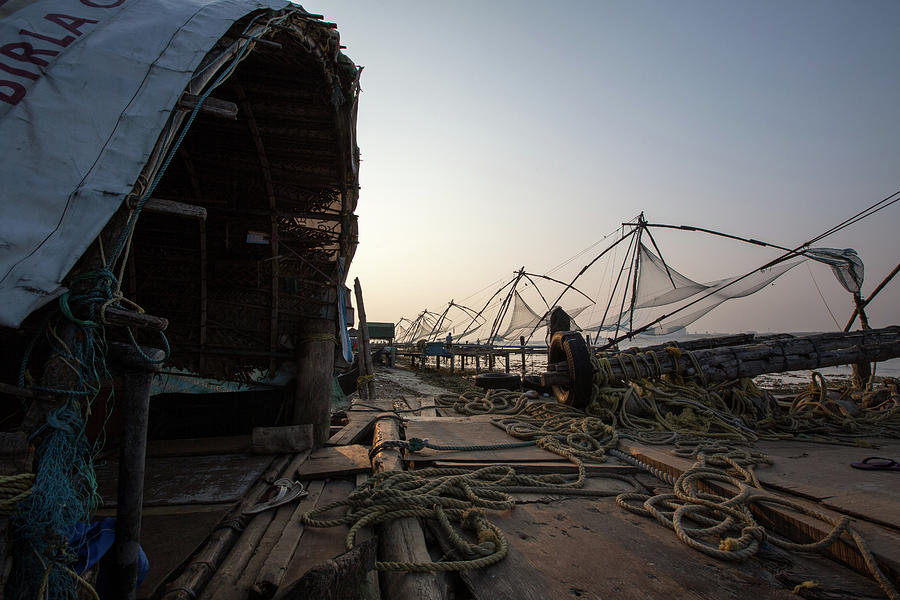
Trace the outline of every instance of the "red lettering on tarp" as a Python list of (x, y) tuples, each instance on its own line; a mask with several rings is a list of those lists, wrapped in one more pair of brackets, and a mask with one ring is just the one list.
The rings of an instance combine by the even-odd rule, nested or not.
[[(12, 105), (16, 105), (25, 96), (26, 92), (25, 87), (16, 82), (5, 80), (0, 80), (0, 100)], [(2, 90), (3, 87), (12, 90), (12, 93), (7, 93)]]
[(39, 79), (39, 75), (25, 70), (12, 67), (7, 65), (3, 63), (0, 63), (0, 69), (14, 75), (16, 75), (30, 79), (35, 80)]
[(119, 6), (124, 3), (125, 0), (114, 0), (111, 2), (104, 4), (92, 1), (93, 0), (80, 0), (82, 4), (90, 7), (97, 8), (113, 8)]
[(53, 13), (55, 14), (47, 14), (44, 18), (62, 27), (77, 36), (83, 35), (79, 28), (87, 24), (95, 24), (100, 22), (96, 20), (70, 16), (71, 15), (59, 14)]
[(71, 42), (75, 40), (75, 36), (68, 36), (59, 39), (25, 30), (20, 30), (19, 34), (23, 36), (27, 36), (39, 39), (62, 47), (67, 47)]
[(43, 59), (36, 58), (36, 55), (56, 56), (60, 52), (53, 50), (47, 50), (35, 49), (30, 43), (24, 42), (5, 44), (0, 49), (0, 54), (20, 61), (32, 63), (41, 66), (48, 66), (50, 63)]

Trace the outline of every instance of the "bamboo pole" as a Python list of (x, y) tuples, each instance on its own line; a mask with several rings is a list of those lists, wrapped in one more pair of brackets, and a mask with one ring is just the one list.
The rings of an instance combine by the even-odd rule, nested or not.
[(219, 524), (203, 545), (190, 559), (187, 565), (176, 578), (167, 584), (160, 600), (195, 600), (227, 556), (230, 550), (239, 538), (248, 521), (243, 511), (255, 504), (257, 500), (279, 476), (290, 460), (289, 456), (276, 458), (254, 487), (221, 519)]
[[(273, 547), (278, 535), (282, 532), (296, 507), (294, 504), (286, 504), (277, 508), (253, 515), (248, 524), (201, 594), (200, 600), (243, 600), (247, 598), (250, 589), (255, 581), (255, 574), (258, 569), (263, 558)], [(308, 457), (310, 452), (306, 451), (295, 455), (281, 473), (284, 478), (293, 479), (298, 469)]]

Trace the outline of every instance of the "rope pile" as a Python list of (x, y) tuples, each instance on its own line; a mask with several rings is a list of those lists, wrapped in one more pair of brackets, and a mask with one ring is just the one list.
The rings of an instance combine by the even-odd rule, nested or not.
[[(851, 537), (872, 576), (890, 600), (900, 600), (900, 594), (881, 570), (862, 536), (850, 526), (850, 518), (846, 516), (836, 519), (800, 504), (766, 493), (752, 469), (755, 465), (772, 463), (763, 454), (744, 449), (730, 450), (724, 447), (699, 445), (691, 451), (697, 460), (676, 479), (620, 451), (612, 451), (614, 455), (644, 468), (674, 488), (671, 493), (652, 495), (632, 493), (621, 494), (615, 499), (618, 505), (629, 512), (653, 518), (676, 533), (677, 537), (690, 547), (719, 560), (742, 560), (752, 557), (767, 543), (788, 551), (811, 552), (822, 550), (839, 541), (845, 532)], [(791, 542), (760, 525), (754, 515), (754, 508), (781, 507), (831, 525), (831, 531), (820, 540), (806, 544)], [(728, 495), (727, 489), (735, 489), (734, 495)]]
[[(621, 492), (585, 489), (586, 473), (582, 463), (574, 454), (548, 442), (546, 449), (565, 456), (578, 466), (578, 474), (525, 475), (517, 473), (513, 467), (499, 465), (475, 469), (432, 468), (413, 471), (384, 472), (369, 478), (344, 499), (310, 511), (301, 518), (305, 525), (312, 527), (350, 526), (345, 542), (347, 550), (354, 546), (356, 536), (361, 528), (401, 518), (418, 517), (435, 521), (451, 547), (450, 551), (438, 561), (419, 563), (378, 561), (375, 566), (379, 570), (417, 572), (457, 571), (485, 567), (500, 561), (506, 554), (508, 545), (502, 531), (487, 520), (486, 510), (508, 510), (515, 506), (514, 493), (540, 493), (594, 497), (612, 497)], [(328, 519), (319, 517), (338, 508), (347, 508), (344, 516)], [(604, 477), (621, 481), (636, 489), (636, 483), (625, 476), (610, 474)], [(476, 539), (468, 542), (466, 532)], [(542, 447), (543, 439), (536, 444)]]
[[(804, 506), (766, 493), (753, 471), (755, 465), (771, 463), (763, 454), (751, 450), (749, 445), (759, 438), (778, 439), (795, 436), (820, 441), (822, 430), (840, 433), (843, 442), (853, 435), (897, 435), (898, 399), (896, 382), (888, 381), (885, 389), (866, 393), (855, 412), (845, 400), (852, 392), (844, 390), (838, 400), (830, 400), (825, 379), (815, 372), (809, 389), (790, 401), (758, 400), (764, 394), (749, 380), (708, 389), (692, 383), (642, 380), (622, 387), (596, 386), (596, 396), (586, 412), (552, 402), (528, 402), (525, 396), (516, 392), (488, 391), (481, 399), (470, 395), (438, 398), (437, 405), (466, 414), (499, 414), (492, 422), (515, 438), (534, 441), (557, 454), (603, 462), (609, 454), (645, 470), (672, 487), (672, 493), (653, 495), (630, 493), (617, 495), (617, 504), (631, 512), (651, 517), (673, 530), (686, 545), (721, 560), (741, 560), (752, 556), (767, 542), (786, 550), (809, 552), (827, 548), (846, 533), (857, 547), (871, 575), (892, 600), (900, 598), (895, 588), (881, 571), (862, 537), (849, 526), (849, 516), (837, 520)], [(763, 528), (754, 518), (754, 509), (779, 506), (827, 523), (833, 529), (825, 538), (809, 544), (796, 544)], [(678, 479), (616, 448), (621, 437), (646, 443), (675, 443), (674, 454), (696, 461)], [(745, 423), (768, 431), (757, 435)], [(632, 415), (636, 407), (644, 416)]]

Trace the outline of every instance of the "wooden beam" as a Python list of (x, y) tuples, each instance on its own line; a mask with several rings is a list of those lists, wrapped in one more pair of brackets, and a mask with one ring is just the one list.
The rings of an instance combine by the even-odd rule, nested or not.
[[(246, 117), (246, 121), (255, 145), (265, 187), (270, 213), (270, 234), (271, 266), (272, 272), (270, 284), (271, 290), (270, 334), (270, 351), (274, 353), (278, 345), (278, 324), (280, 287), (279, 270), (279, 237), (278, 218), (275, 213), (277, 204), (270, 165), (261, 135), (249, 101), (243, 88), (239, 85), (234, 85), (236, 94)], [(276, 366), (274, 359), (270, 359), (269, 370), (270, 374), (274, 374)]]
[[(143, 205), (142, 210), (151, 213), (204, 220), (208, 217), (206, 208), (192, 204), (159, 198), (151, 197)], [(128, 204), (129, 208), (136, 208), (140, 199), (130, 199)]]
[[(199, 112), (213, 116), (228, 119), (237, 120), (238, 108), (235, 103), (214, 98), (207, 97), (200, 106)], [(179, 109), (187, 111), (192, 111), (196, 108), (200, 101), (200, 96), (184, 92), (177, 105)]]
[(165, 318), (113, 307), (107, 307), (103, 312), (104, 319), (107, 324), (129, 327), (128, 326), (154, 330), (159, 331), (165, 331), (169, 323), (167, 319)]

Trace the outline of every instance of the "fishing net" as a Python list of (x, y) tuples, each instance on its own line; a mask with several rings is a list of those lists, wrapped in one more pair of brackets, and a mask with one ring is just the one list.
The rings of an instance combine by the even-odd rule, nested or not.
[(771, 267), (759, 269), (748, 275), (731, 277), (706, 283), (698, 283), (672, 269), (657, 255), (641, 243), (638, 252), (638, 272), (634, 306), (635, 311), (633, 323), (630, 307), (609, 324), (605, 323), (590, 325), (589, 330), (635, 329), (642, 323), (648, 323), (659, 316), (658, 312), (647, 310), (652, 308), (671, 307), (669, 312), (678, 314), (643, 332), (650, 335), (664, 335), (676, 332), (695, 322), (726, 301), (751, 295), (763, 289), (785, 273), (805, 260), (801, 258), (783, 262)]
[[(530, 336), (533, 331), (547, 326), (549, 322), (549, 311), (544, 315), (540, 315), (529, 306), (517, 291), (514, 294), (513, 305), (507, 327), (498, 337), (505, 340), (517, 340), (521, 335)], [(572, 309), (566, 309), (566, 313), (573, 319), (589, 307), (589, 305)], [(571, 330), (581, 330), (573, 320)]]

